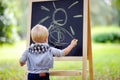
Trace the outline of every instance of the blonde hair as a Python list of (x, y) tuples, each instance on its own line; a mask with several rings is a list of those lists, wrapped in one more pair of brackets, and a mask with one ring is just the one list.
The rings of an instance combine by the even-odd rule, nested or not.
[(48, 39), (49, 32), (48, 34), (48, 29), (42, 25), (37, 24), (37, 25), (34, 26), (31, 31), (31, 35), (33, 42), (46, 42), (47, 37)]

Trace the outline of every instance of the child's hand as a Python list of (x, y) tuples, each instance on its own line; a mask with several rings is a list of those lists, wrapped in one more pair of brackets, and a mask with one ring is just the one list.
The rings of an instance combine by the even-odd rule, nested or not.
[(71, 42), (71, 44), (67, 46), (64, 50), (64, 54), (67, 55), (77, 44), (78, 40), (77, 39), (73, 39)]
[(77, 39), (73, 39), (71, 42), (71, 44), (74, 48), (77, 44), (78, 40)]

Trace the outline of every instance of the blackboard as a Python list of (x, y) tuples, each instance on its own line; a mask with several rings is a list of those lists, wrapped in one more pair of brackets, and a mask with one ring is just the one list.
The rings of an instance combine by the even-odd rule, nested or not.
[[(53, 46), (60, 49), (63, 49), (70, 44), (71, 40), (75, 38), (76, 39), (78, 39), (78, 43), (77, 46), (66, 56), (83, 56), (83, 34), (84, 36), (83, 32), (84, 10), (84, 0), (59, 0), (55, 1), (36, 1), (32, 2), (31, 11), (31, 28), (37, 24), (39, 24), (43, 25), (47, 27), (49, 31), (49, 45)], [(30, 39), (30, 45), (32, 42), (31, 37)]]

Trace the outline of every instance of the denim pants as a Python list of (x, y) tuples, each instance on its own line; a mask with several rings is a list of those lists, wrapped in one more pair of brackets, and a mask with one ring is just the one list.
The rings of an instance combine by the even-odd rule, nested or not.
[(49, 73), (46, 73), (46, 76), (41, 76), (38, 74), (32, 73), (28, 73), (28, 80), (50, 80), (49, 77)]

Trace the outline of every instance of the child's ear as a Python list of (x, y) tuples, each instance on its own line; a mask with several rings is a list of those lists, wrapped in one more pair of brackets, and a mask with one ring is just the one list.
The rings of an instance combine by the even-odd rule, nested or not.
[(46, 37), (46, 41), (48, 44), (48, 37)]

